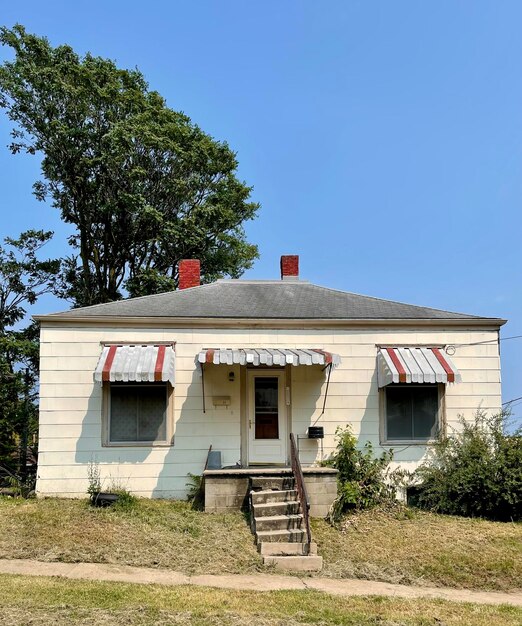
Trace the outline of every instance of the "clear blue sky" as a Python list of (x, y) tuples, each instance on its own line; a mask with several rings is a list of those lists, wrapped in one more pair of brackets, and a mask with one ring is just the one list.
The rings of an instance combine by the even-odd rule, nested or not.
[[(521, 248), (522, 150), (522, 2), (465, 1), (405, 2), (267, 0), (255, 3), (238, 0), (187, 1), (84, 0), (46, 2), (27, 0), (22, 3), (2, 3), (0, 23), (10, 26), (19, 21), (30, 31), (47, 36), (53, 44), (70, 43), (76, 50), (113, 58), (121, 67), (140, 67), (152, 87), (164, 95), (172, 108), (182, 110), (214, 137), (226, 140), (238, 154), (241, 177), (254, 187), (253, 198), (262, 204), (258, 219), (247, 227), (249, 238), (260, 246), (261, 258), (246, 276), (253, 278), (276, 278), (281, 253), (299, 253), (302, 277), (331, 287), (438, 308), (510, 319), (503, 336), (522, 334)], [(31, 198), (31, 185), (38, 175), (38, 159), (7, 152), (9, 123), (0, 116), (0, 236), (14, 235), (30, 227), (49, 227), (57, 232), (49, 253), (63, 254), (66, 232), (54, 209)], [(504, 401), (522, 395), (522, 340), (502, 342)], [(38, 312), (61, 309), (63, 304), (47, 298), (37, 306)], [(0, 61), (9, 53), (0, 49)], [(514, 412), (522, 416), (522, 403)]]

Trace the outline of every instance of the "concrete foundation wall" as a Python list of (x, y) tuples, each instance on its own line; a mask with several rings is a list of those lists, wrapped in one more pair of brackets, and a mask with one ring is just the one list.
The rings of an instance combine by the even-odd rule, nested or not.
[[(291, 470), (283, 469), (277, 473), (273, 470), (254, 472), (247, 470), (228, 471), (220, 473), (218, 470), (205, 472), (205, 511), (213, 513), (226, 513), (239, 510), (248, 506), (248, 497), (251, 476), (270, 476), (277, 475), (282, 476), (291, 475)], [(303, 468), (303, 472), (306, 488), (310, 502), (310, 516), (324, 518), (327, 513), (337, 494), (337, 471), (329, 468)]]

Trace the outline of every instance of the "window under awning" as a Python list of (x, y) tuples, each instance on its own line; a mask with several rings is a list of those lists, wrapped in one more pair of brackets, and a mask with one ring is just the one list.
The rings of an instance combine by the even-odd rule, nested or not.
[(341, 362), (340, 355), (319, 349), (273, 348), (208, 348), (199, 352), (197, 359), (200, 364), (229, 365), (235, 364), (257, 366), (283, 366), (288, 364), (293, 366), (306, 365), (316, 365), (337, 367)]
[(172, 344), (166, 345), (124, 345), (110, 344), (104, 346), (94, 373), (95, 382), (168, 382), (174, 387), (175, 381), (175, 352)]
[(378, 384), (379, 388), (395, 383), (461, 383), (461, 375), (449, 357), (436, 347), (412, 347), (380, 347), (378, 351)]

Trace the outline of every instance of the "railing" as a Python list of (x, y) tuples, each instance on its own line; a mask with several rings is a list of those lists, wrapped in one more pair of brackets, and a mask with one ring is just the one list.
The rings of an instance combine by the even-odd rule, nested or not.
[(294, 434), (290, 432), (290, 447), (291, 465), (295, 480), (295, 484), (302, 511), (307, 537), (305, 548), (307, 555), (309, 552), (312, 540), (309, 515), (310, 503), (307, 494), (302, 470), (299, 458), (298, 451)]
[(206, 471), (208, 467), (209, 461), (209, 457), (212, 450), (212, 445), (210, 445), (209, 448), (207, 455), (206, 461), (204, 469), (204, 471)]

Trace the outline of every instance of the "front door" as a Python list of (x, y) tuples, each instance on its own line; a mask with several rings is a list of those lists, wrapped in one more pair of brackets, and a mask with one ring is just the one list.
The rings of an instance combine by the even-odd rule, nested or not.
[(248, 394), (248, 464), (285, 464), (287, 460), (287, 417), (284, 386), (285, 376), (283, 371), (272, 371), (268, 370), (260, 371), (248, 370), (247, 374)]

